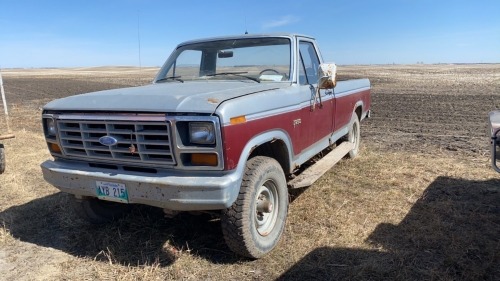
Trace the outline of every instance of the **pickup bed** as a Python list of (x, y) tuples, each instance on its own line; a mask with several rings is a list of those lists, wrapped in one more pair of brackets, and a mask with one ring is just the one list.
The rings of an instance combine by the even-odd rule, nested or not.
[[(178, 45), (161, 69), (151, 85), (103, 91), (68, 97), (50, 102), (43, 109), (43, 126), (48, 148), (54, 158), (41, 164), (45, 180), (61, 190), (75, 195), (77, 212), (93, 223), (103, 223), (124, 214), (132, 203), (160, 207), (169, 215), (182, 211), (219, 211), (224, 237), (230, 248), (238, 254), (252, 258), (260, 258), (276, 246), (283, 232), (288, 210), (288, 189), (310, 185), (344, 156), (355, 157), (358, 153), (360, 138), (360, 122), (370, 115), (370, 82), (366, 79), (336, 82), (336, 65), (323, 63), (319, 49), (312, 37), (293, 34), (245, 35), (189, 41)], [(305, 171), (303, 167), (310, 164), (312, 158), (326, 151), (332, 151)]]

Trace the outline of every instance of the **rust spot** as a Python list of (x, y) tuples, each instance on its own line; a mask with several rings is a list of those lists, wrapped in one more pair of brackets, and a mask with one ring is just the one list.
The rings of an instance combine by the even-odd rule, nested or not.
[(206, 100), (210, 103), (214, 104), (218, 104), (219, 102), (217, 99), (213, 98), (209, 98)]

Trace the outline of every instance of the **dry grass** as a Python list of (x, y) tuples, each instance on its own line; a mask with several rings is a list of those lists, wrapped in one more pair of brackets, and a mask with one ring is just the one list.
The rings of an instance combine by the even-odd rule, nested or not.
[[(120, 71), (113, 74), (101, 69), (102, 73), (92, 73), (94, 85), (81, 86), (87, 76), (75, 71), (59, 76), (41, 77), (39, 73), (23, 74), (3, 72), (11, 109), (12, 126), (17, 139), (5, 141), (8, 165), (6, 173), (0, 177), (0, 280), (165, 280), (174, 279), (197, 280), (268, 280), (273, 279), (296, 280), (377, 280), (388, 279), (411, 280), (495, 280), (500, 274), (500, 181), (498, 175), (491, 170), (483, 147), (474, 153), (460, 150), (451, 151), (437, 142), (424, 149), (415, 149), (403, 138), (396, 144), (391, 138), (402, 137), (388, 128), (383, 140), (372, 136), (373, 127), (384, 130), (384, 124), (392, 124), (389, 117), (371, 120), (362, 125), (363, 137), (362, 154), (355, 160), (342, 161), (311, 187), (293, 192), (285, 234), (278, 248), (261, 260), (249, 261), (236, 256), (225, 246), (217, 217), (182, 214), (172, 220), (163, 218), (161, 210), (138, 205), (127, 218), (102, 227), (88, 225), (72, 213), (72, 198), (49, 185), (42, 178), (39, 164), (49, 157), (40, 129), (40, 106), (51, 94), (62, 97), (68, 88), (104, 88), (145, 83), (147, 76), (122, 75)], [(392, 77), (398, 73), (397, 67), (388, 67), (392, 75), (384, 76), (385, 67), (359, 67), (346, 70), (354, 76), (368, 73), (374, 84), (374, 112), (381, 111), (381, 105), (392, 102), (381, 98), (393, 88), (404, 89), (403, 81), (411, 86), (413, 82), (405, 74), (408, 68), (421, 69), (415, 74), (444, 85), (439, 91), (456, 83), (448, 80), (458, 75), (447, 68), (400, 67), (401, 76)], [(457, 71), (471, 71), (470, 83), (484, 83), (481, 89), (500, 89), (497, 72), (488, 70), (490, 66), (468, 66)], [(25, 89), (40, 89), (43, 97), (31, 96), (22, 87), (29, 80), (34, 82)], [(58, 79), (67, 79), (58, 87), (52, 85)], [(477, 98), (486, 102), (491, 97), (486, 94)], [(473, 77), (484, 76), (487, 82)], [(17, 88), (7, 87), (12, 82)], [(17, 94), (27, 96), (11, 98)], [(457, 98), (457, 107), (462, 106)], [(48, 79), (52, 86), (44, 83)]]

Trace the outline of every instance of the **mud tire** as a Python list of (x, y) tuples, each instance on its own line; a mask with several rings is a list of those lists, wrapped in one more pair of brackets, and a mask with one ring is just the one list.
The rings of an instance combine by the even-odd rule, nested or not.
[[(224, 239), (231, 250), (239, 255), (254, 259), (258, 259), (271, 251), (278, 243), (283, 233), (286, 221), (288, 209), (288, 191), (284, 173), (279, 163), (275, 160), (268, 157), (258, 156), (248, 160), (239, 193), (238, 197), (231, 207), (222, 211), (221, 222)], [(262, 202), (268, 202), (272, 203), (272, 210), (268, 209), (264, 212), (258, 212)]]

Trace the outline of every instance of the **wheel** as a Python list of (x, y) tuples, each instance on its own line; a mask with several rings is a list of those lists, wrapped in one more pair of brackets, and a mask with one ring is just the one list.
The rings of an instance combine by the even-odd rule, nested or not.
[(78, 215), (89, 222), (93, 224), (102, 224), (107, 223), (120, 218), (127, 214), (130, 210), (130, 205), (115, 202), (111, 202), (88, 197), (83, 199), (76, 199), (75, 204), (75, 210)]
[(2, 144), (0, 144), (0, 174), (4, 173), (6, 165), (5, 152), (5, 150)]
[(285, 176), (281, 167), (277, 161), (268, 157), (258, 156), (248, 160), (238, 197), (230, 208), (223, 210), (221, 218), (221, 222), (224, 238), (230, 249), (237, 254), (254, 259), (260, 258), (272, 250), (278, 243), (284, 230), (288, 209), (288, 191)]
[(347, 141), (352, 143), (354, 144), (354, 148), (347, 154), (347, 157), (352, 159), (356, 157), (358, 155), (359, 151), (359, 146), (361, 138), (360, 133), (360, 122), (356, 113), (353, 113), (353, 115), (351, 121), (351, 127), (348, 133), (347, 137)]

